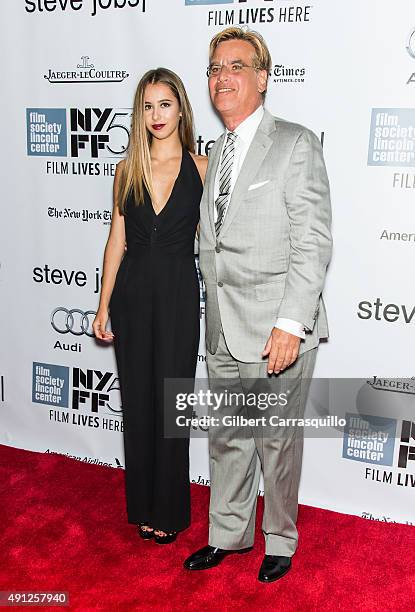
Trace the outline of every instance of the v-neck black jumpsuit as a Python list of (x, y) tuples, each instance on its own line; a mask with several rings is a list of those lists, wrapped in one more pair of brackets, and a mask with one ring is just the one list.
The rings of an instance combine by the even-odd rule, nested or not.
[[(144, 203), (135, 205), (133, 194), (127, 199), (125, 218), (127, 251), (120, 265), (110, 303), (110, 313), (113, 332), (123, 408), (126, 491), (128, 521), (135, 524), (146, 521), (154, 528), (169, 531), (184, 530), (190, 523), (189, 438), (164, 438), (164, 378), (194, 379), (199, 341), (199, 284), (194, 258), (194, 239), (199, 216), (199, 205), (203, 188), (197, 168), (189, 152), (183, 149), (180, 171), (165, 207), (156, 215), (147, 191)], [(171, 405), (166, 409), (176, 411), (176, 405)]]

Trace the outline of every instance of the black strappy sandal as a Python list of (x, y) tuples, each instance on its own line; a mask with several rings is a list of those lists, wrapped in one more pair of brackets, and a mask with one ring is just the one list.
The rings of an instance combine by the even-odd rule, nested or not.
[(169, 544), (175, 541), (177, 537), (178, 533), (177, 531), (169, 532), (164, 532), (165, 534), (164, 536), (155, 534), (155, 531), (163, 531), (165, 530), (158, 529), (154, 529), (154, 539), (157, 544)]
[[(149, 540), (156, 536), (154, 534), (154, 530), (153, 528), (149, 528), (148, 522), (142, 522), (137, 524), (137, 528), (139, 536), (144, 540)], [(143, 529), (143, 527), (147, 527), (147, 529)]]

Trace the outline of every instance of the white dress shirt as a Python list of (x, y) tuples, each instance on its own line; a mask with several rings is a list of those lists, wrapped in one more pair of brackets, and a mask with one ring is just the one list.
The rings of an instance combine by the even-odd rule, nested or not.
[[(235, 146), (234, 159), (232, 169), (230, 189), (230, 194), (226, 206), (224, 217), (225, 218), (229, 204), (231, 195), (246, 155), (264, 114), (264, 109), (262, 104), (233, 131), (237, 136)], [(305, 338), (305, 332), (304, 325), (294, 320), (278, 317), (274, 326), (284, 331), (288, 332), (301, 338)], [(219, 164), (215, 179), (214, 192), (214, 197), (215, 203), (219, 193), (219, 174), (220, 162)], [(221, 154), (221, 158), (229, 130), (226, 128)], [(217, 217), (217, 210), (215, 204), (214, 209), (214, 220), (216, 223)]]

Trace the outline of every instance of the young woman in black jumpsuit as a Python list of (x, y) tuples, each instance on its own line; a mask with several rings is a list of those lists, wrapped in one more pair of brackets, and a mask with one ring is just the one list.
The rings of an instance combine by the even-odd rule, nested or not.
[[(94, 324), (95, 337), (107, 341), (114, 340), (123, 407), (126, 491), (128, 521), (137, 525), (139, 534), (145, 539), (155, 538), (157, 543), (171, 543), (179, 532), (190, 525), (189, 438), (164, 437), (164, 408), (176, 411), (175, 405), (164, 405), (164, 379), (169, 378), (194, 379), (199, 341), (199, 285), (194, 258), (194, 242), (199, 216), (199, 205), (203, 189), (202, 182), (206, 168), (206, 158), (194, 155), (192, 112), (183, 85), (178, 76), (166, 69), (159, 68), (145, 73), (138, 86), (134, 103), (130, 144), (126, 160), (118, 164), (114, 184), (114, 211), (111, 230), (104, 257), (104, 270), (100, 304)], [(110, 310), (112, 333), (105, 330)]]

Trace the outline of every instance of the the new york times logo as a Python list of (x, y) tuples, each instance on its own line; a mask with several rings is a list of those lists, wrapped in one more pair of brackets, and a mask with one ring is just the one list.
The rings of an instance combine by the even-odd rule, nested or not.
[(75, 158), (81, 156), (83, 151), (89, 158), (108, 157), (115, 157), (123, 155), (129, 144), (131, 109), (120, 109), (91, 107), (82, 109), (72, 107), (69, 112), (70, 121), (70, 155)]
[(149, 0), (89, 0), (89, 2), (84, 2), (84, 0), (25, 0), (25, 11), (30, 14), (58, 12), (63, 13), (82, 11), (88, 4), (90, 8), (90, 15), (95, 16), (101, 12), (132, 8), (136, 8), (140, 10), (144, 13), (146, 9), (146, 3)]
[(86, 55), (81, 57), (81, 63), (76, 64), (76, 70), (63, 70), (49, 69), (47, 74), (44, 74), (44, 78), (52, 84), (60, 83), (116, 83), (121, 82), (130, 75), (125, 70), (109, 69), (97, 69), (94, 64), (89, 61), (90, 57)]
[(271, 80), (275, 83), (304, 83), (305, 69), (304, 67), (291, 67), (280, 64), (276, 64), (271, 70), (269, 74)]
[[(362, 512), (361, 517), (365, 519), (382, 522), (390, 523), (394, 523), (403, 522), (401, 521), (397, 521), (388, 516), (382, 515), (384, 516), (379, 517), (375, 516), (370, 512)], [(405, 521), (404, 525), (405, 524), (409, 525), (413, 525), (413, 523), (409, 521)]]
[(105, 225), (109, 225), (112, 218), (112, 211), (108, 209), (91, 211), (87, 209), (77, 210), (67, 207), (58, 210), (55, 206), (49, 206), (47, 210), (48, 217), (58, 220), (64, 220), (69, 219), (69, 220), (85, 222), (96, 221), (100, 221)]

